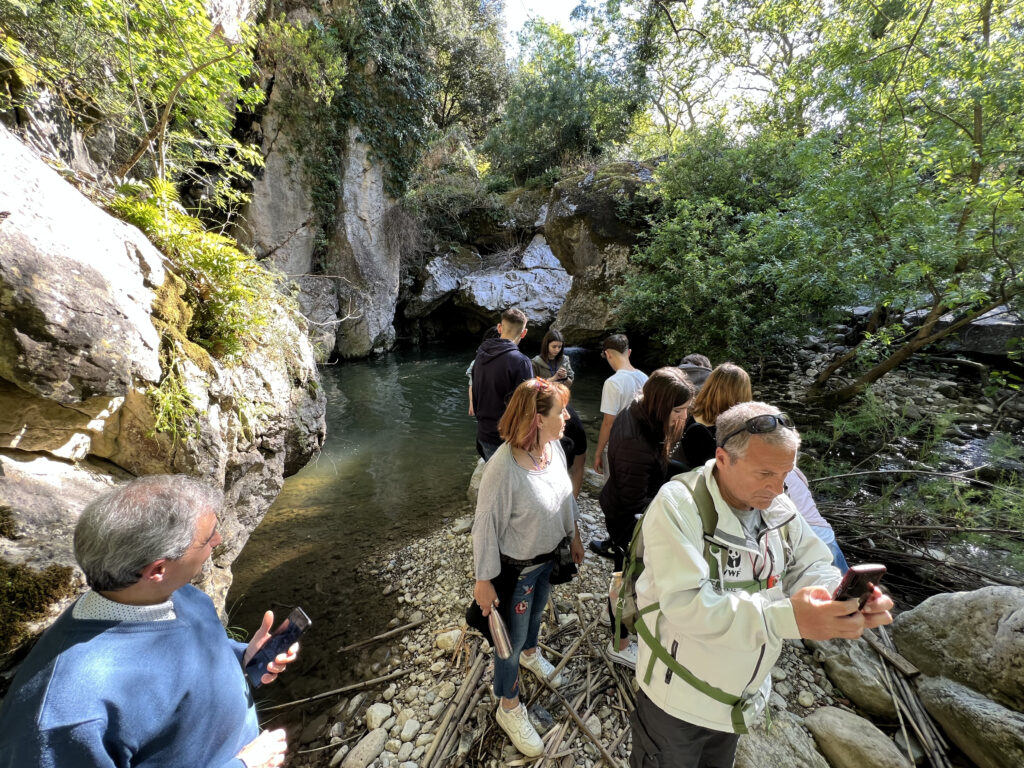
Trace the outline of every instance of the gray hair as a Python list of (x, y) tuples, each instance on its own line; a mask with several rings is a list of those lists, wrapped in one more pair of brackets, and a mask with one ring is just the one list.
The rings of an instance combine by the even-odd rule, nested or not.
[[(744, 429), (746, 422), (753, 417), (766, 414), (777, 415), (783, 413), (776, 407), (762, 402), (750, 401), (735, 405), (720, 414), (716, 420), (716, 437), (719, 441), (737, 430), (743, 430), (728, 440), (722, 448), (734, 460), (743, 458), (747, 451), (752, 433)], [(778, 426), (773, 431), (756, 435), (766, 444), (786, 448), (798, 453), (802, 439), (796, 429)]]
[(223, 491), (186, 475), (152, 475), (138, 478), (95, 499), (81, 513), (74, 534), (74, 554), (91, 587), (98, 591), (114, 591), (137, 583), (144, 567), (157, 560), (181, 558), (193, 543), (199, 517), (208, 512), (219, 513), (223, 505)]

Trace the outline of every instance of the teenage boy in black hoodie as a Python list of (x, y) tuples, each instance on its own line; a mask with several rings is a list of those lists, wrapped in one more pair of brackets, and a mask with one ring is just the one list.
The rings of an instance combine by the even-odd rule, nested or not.
[(518, 350), (518, 344), (526, 334), (527, 317), (520, 309), (508, 308), (503, 312), (498, 326), (499, 338), (484, 340), (477, 351), (472, 373), (472, 387), (473, 409), (478, 423), (477, 434), (478, 448), (486, 462), (502, 443), (497, 427), (512, 393), (519, 384), (533, 377), (532, 363), (529, 358)]

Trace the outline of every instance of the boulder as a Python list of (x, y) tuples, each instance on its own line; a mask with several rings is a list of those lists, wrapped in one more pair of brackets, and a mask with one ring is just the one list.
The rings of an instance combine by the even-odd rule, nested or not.
[(536, 235), (515, 263), (508, 263), (467, 274), (461, 281), (456, 303), (485, 316), (496, 323), (504, 309), (511, 306), (519, 307), (527, 316), (531, 327), (546, 327), (554, 320), (573, 284), (573, 280), (555, 257), (543, 236)]
[(334, 349), (341, 358), (358, 358), (389, 349), (395, 341), (393, 322), (398, 294), (400, 252), (386, 235), (386, 214), (394, 204), (385, 193), (384, 165), (371, 159), (371, 148), (362, 140), (357, 127), (351, 126), (342, 169), (342, 195), (338, 202), (337, 221), (324, 261), (325, 273), (340, 276), (337, 282), (341, 320)]
[(392, 707), (387, 704), (378, 702), (370, 706), (365, 713), (365, 720), (368, 730), (372, 731), (381, 728), (384, 722), (390, 718), (393, 713)]
[[(559, 312), (556, 326), (562, 330), (569, 344), (588, 344), (600, 340), (614, 324), (607, 295), (620, 281), (625, 269), (629, 253), (645, 226), (641, 211), (644, 207), (643, 190), (653, 179), (652, 169), (634, 161), (609, 165), (583, 175), (563, 180), (553, 188), (544, 222), (544, 233), (555, 256), (573, 279), (572, 289)], [(635, 209), (636, 214), (623, 213)]]
[(926, 678), (919, 679), (917, 687), (920, 698), (929, 713), (941, 726), (946, 735), (980, 768), (1018, 768), (1024, 764), (1024, 714), (1013, 711), (964, 686), (945, 678)]
[[(0, 195), (0, 493), (4, 532), (0, 539), (0, 558), (13, 566), (36, 569), (72, 563), (70, 536), (81, 508), (100, 491), (136, 475), (178, 472), (203, 477), (225, 489), (226, 504), (219, 523), (225, 542), (199, 582), (221, 607), (231, 579), (230, 565), (279, 492), (285, 476), (296, 471), (318, 452), (325, 435), (325, 399), (305, 329), (282, 308), (276, 309), (264, 341), (236, 360), (216, 360), (183, 336), (191, 312), (182, 300), (183, 284), (164, 265), (163, 257), (137, 229), (109, 216), (63, 180), (4, 129), (0, 128), (0, 165), (6, 172)], [(160, 399), (156, 387), (162, 381), (161, 350), (175, 358), (178, 386), (192, 401), (192, 418), (178, 417), (183, 431), (175, 436), (155, 430)]]
[(832, 768), (912, 768), (912, 764), (907, 756), (901, 753), (892, 741), (869, 721), (845, 710), (834, 707), (822, 707), (809, 715), (803, 720)]
[(813, 740), (795, 717), (790, 713), (773, 711), (770, 731), (764, 724), (756, 726), (740, 738), (737, 749), (735, 764), (735, 768), (828, 768), (828, 764), (816, 748)]
[(479, 255), (468, 249), (457, 249), (448, 253), (435, 256), (427, 261), (413, 281), (413, 285), (403, 311), (404, 316), (408, 319), (419, 319), (427, 316), (456, 294), (464, 278), (472, 271), (480, 268), (481, 262)]
[(896, 718), (897, 714), (891, 695), (879, 676), (878, 669), (882, 663), (866, 641), (860, 638), (854, 641), (840, 639), (821, 642), (805, 641), (806, 645), (815, 651), (815, 657), (823, 666), (832, 683), (860, 709), (869, 714), (887, 718)]
[(94, 396), (118, 396), (137, 381), (157, 382), (160, 376), (159, 334), (150, 317), (157, 290), (166, 278), (161, 253), (136, 229), (107, 215), (38, 159), (10, 133), (0, 127), (0, 164), (5, 170), (4, 184), (0, 188), (0, 259), (0, 377), (27, 393), (64, 405), (77, 404)]
[(356, 745), (347, 755), (341, 764), (342, 768), (365, 768), (380, 756), (387, 741), (387, 732), (382, 727), (371, 731), (359, 741)]
[(926, 675), (946, 678), (967, 686), (996, 701), (1020, 712), (1024, 711), (1024, 589), (998, 585), (973, 591), (935, 595), (897, 617), (892, 628), (894, 642), (900, 652)]
[(116, 135), (113, 121), (102, 120), (86, 125), (85, 114), (79, 113), (74, 120), (60, 99), (52, 92), (17, 82), (17, 73), (7, 69), (8, 86), (15, 92), (20, 103), (17, 120), (7, 120), (11, 112), (0, 114), (0, 122), (19, 132), (19, 137), (41, 155), (66, 166), (75, 175), (89, 179), (96, 179), (108, 170), (115, 152)]

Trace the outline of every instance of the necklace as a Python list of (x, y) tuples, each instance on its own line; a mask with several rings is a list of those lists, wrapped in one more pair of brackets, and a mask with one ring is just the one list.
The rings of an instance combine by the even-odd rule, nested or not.
[(546, 444), (542, 450), (542, 454), (539, 462), (530, 451), (526, 451), (527, 455), (533, 463), (536, 470), (542, 470), (547, 463), (547, 447)]

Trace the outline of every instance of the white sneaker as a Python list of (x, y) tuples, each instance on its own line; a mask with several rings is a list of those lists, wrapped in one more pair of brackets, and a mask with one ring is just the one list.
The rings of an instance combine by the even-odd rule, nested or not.
[(512, 710), (505, 710), (499, 702), (496, 714), (496, 720), (509, 737), (516, 748), (524, 755), (528, 757), (538, 757), (544, 752), (544, 744), (534, 727), (530, 722), (525, 706), (521, 703)]
[[(542, 679), (547, 678), (554, 669), (553, 665), (543, 656), (539, 649), (532, 654), (521, 653), (519, 662), (520, 666), (530, 671), (537, 677)], [(559, 687), (563, 681), (561, 671), (555, 677), (549, 680), (550, 685), (554, 688)]]
[(612, 661), (624, 665), (635, 671), (638, 657), (638, 647), (636, 642), (631, 639), (625, 649), (619, 650), (617, 647), (617, 643), (614, 639), (607, 644), (607, 651)]

